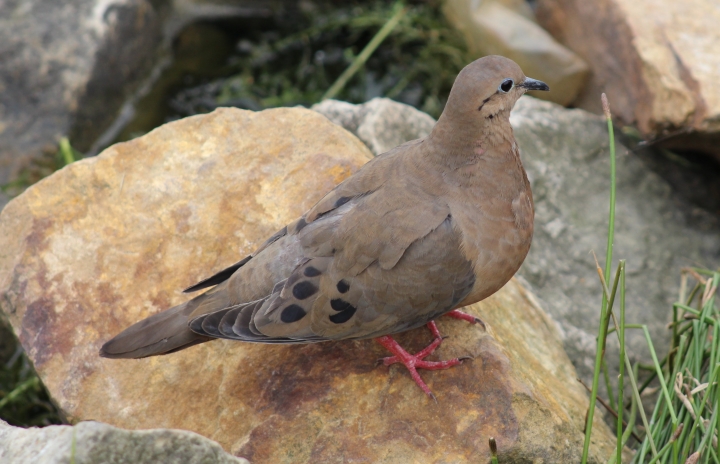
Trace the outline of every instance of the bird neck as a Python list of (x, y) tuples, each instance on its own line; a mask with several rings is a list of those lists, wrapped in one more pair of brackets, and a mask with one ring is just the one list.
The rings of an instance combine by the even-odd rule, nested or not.
[(498, 158), (494, 161), (513, 161), (516, 152), (513, 148), (514, 140), (512, 128), (509, 122), (509, 116), (501, 113), (491, 119), (464, 121), (450, 121), (441, 117), (424, 143), (426, 155), (432, 158), (434, 162), (438, 163), (449, 169), (454, 170), (470, 164), (475, 164), (479, 159)]

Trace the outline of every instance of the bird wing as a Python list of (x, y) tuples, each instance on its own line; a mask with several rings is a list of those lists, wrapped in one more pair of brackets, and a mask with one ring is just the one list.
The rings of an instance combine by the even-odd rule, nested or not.
[(190, 316), (190, 328), (199, 335), (259, 342), (295, 343), (336, 339), (373, 337), (417, 327), (450, 310), (470, 292), (475, 280), (472, 264), (461, 252), (461, 235), (451, 215), (449, 206), (438, 197), (427, 192), (421, 181), (407, 169), (415, 142), (403, 145), (371, 161), (357, 173), (330, 192), (303, 216), (272, 238), (221, 285), (207, 293), (229, 293), (222, 308), (215, 306), (219, 300), (208, 299), (209, 305), (200, 305)]

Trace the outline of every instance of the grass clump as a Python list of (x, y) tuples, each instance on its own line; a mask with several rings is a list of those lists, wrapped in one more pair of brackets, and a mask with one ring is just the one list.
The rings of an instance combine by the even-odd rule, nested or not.
[[(673, 337), (670, 351), (661, 364), (664, 375), (664, 390), (671, 392), (663, 402), (660, 398), (655, 406), (649, 431), (633, 462), (640, 463), (646, 462), (646, 457), (652, 455), (650, 462), (666, 463), (687, 462), (719, 463), (718, 433), (720, 422), (718, 411), (720, 396), (720, 313), (716, 304), (716, 294), (720, 278), (720, 273), (704, 269), (689, 268), (682, 271), (681, 289), (679, 301), (673, 305), (673, 319), (672, 323)], [(659, 448), (657, 454), (648, 451), (651, 441)], [(691, 285), (692, 289), (687, 293), (689, 279), (695, 281)]]
[[(615, 156), (613, 128), (607, 99), (603, 93), (603, 102), (610, 137), (611, 177), (610, 213), (608, 231), (608, 248), (604, 273), (598, 264), (598, 274), (603, 290), (594, 374), (586, 427), (582, 463), (587, 463), (594, 412), (600, 377), (604, 376), (610, 400), (602, 403), (616, 418), (616, 452), (608, 458), (608, 463), (621, 463), (624, 449), (631, 436), (638, 437), (632, 463), (687, 463), (720, 463), (720, 448), (717, 440), (720, 427), (720, 314), (716, 300), (717, 287), (720, 282), (720, 272), (690, 267), (682, 270), (679, 301), (672, 306), (672, 343), (666, 356), (659, 361), (646, 325), (625, 324), (625, 262), (621, 260), (613, 280), (612, 288), (608, 287), (613, 244), (615, 211)], [(633, 329), (643, 330), (653, 361), (650, 377), (639, 387), (637, 381), (639, 364), (632, 365), (625, 349), (625, 331)], [(609, 360), (605, 359), (606, 338), (612, 333), (616, 334), (620, 348), (617, 364), (619, 368), (617, 391), (613, 392), (607, 369)], [(641, 395), (653, 381), (658, 384), (656, 403), (649, 421), (641, 403)], [(640, 413), (642, 426), (636, 424), (636, 411)], [(619, 315), (614, 310), (615, 300), (619, 301)], [(630, 390), (630, 401), (626, 401), (626, 389)]]

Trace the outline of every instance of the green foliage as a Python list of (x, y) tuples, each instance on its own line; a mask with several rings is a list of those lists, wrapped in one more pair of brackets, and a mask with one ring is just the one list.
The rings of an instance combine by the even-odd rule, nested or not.
[[(261, 31), (250, 40), (241, 40), (238, 45), (239, 53), (231, 59), (231, 67), (237, 71), (232, 76), (181, 92), (171, 104), (183, 116), (211, 110), (214, 105), (233, 106), (256, 110), (272, 107), (302, 105), (309, 106), (320, 101), (326, 91), (397, 11), (395, 3), (376, 1), (359, 4), (320, 4), (314, 9), (303, 12), (280, 35), (278, 30)], [(460, 35), (446, 24), (438, 0), (407, 6), (407, 12), (367, 60), (334, 98), (359, 104), (377, 96), (389, 97), (414, 106), (438, 118), (441, 112), (458, 71), (472, 60)]]
[(13, 425), (20, 426), (40, 426), (64, 423), (57, 408), (50, 402), (48, 394), (34, 370), (30, 361), (17, 343), (13, 334), (4, 322), (0, 320), (0, 418)]

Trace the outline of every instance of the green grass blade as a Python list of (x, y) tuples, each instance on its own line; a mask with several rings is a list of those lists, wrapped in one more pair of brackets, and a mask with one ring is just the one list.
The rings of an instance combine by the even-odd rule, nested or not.
[(642, 328), (645, 335), (646, 341), (650, 350), (653, 361), (655, 365), (663, 394), (667, 403), (668, 410), (671, 415), (673, 424), (677, 424), (677, 419), (669, 393), (667, 389), (667, 384), (660, 365), (648, 330), (646, 325), (642, 325)]
[[(581, 464), (587, 463), (598, 388), (602, 357), (604, 352), (603, 348), (607, 334), (608, 318), (609, 313), (607, 296), (604, 291), (602, 300), (600, 323), (598, 338), (592, 389), (585, 430), (585, 436)], [(602, 93), (601, 99), (608, 127), (610, 150), (610, 185), (610, 206), (609, 211), (608, 234), (605, 268), (605, 282), (610, 280), (614, 239), (615, 204), (616, 192), (616, 179), (615, 146), (612, 120), (606, 95)]]
[(76, 161), (75, 151), (70, 144), (68, 137), (61, 137), (59, 144), (60, 151), (62, 155), (63, 161), (66, 166)]
[[(624, 445), (623, 434), (623, 421), (624, 387), (623, 383), (624, 371), (624, 362), (619, 362), (618, 389), (618, 394), (617, 411), (618, 415), (616, 429), (617, 437), (616, 462), (622, 463), (622, 450)], [(620, 342), (620, 360), (624, 359), (626, 355), (625, 348), (625, 260), (620, 260), (620, 321), (618, 335)], [(633, 422), (628, 422), (628, 430), (632, 430), (633, 426)]]

